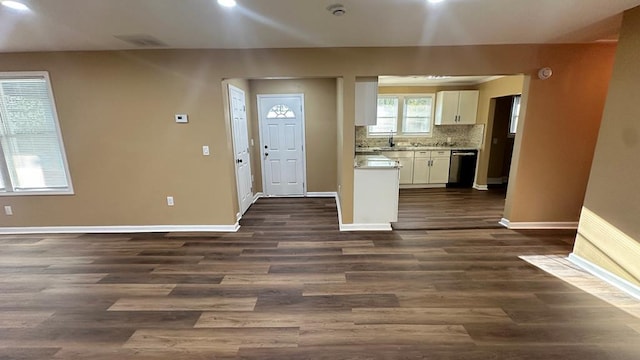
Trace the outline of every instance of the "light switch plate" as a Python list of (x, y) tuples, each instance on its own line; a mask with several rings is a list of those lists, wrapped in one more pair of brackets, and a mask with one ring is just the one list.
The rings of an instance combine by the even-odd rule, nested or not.
[(12, 207), (10, 206), (4, 206), (5, 214), (8, 215), (13, 215)]
[(174, 198), (171, 196), (167, 196), (167, 205), (170, 206), (174, 206)]
[(188, 115), (186, 114), (175, 114), (175, 121), (178, 123), (188, 123)]
[(202, 153), (204, 156), (208, 156), (210, 155), (210, 151), (209, 146), (205, 145), (203, 146), (202, 147)]

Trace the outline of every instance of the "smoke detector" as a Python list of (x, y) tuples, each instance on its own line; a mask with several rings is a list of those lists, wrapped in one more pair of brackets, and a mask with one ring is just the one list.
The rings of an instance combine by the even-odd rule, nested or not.
[(335, 16), (342, 16), (342, 15), (346, 14), (346, 8), (341, 4), (334, 4), (327, 7), (327, 9), (328, 11)]

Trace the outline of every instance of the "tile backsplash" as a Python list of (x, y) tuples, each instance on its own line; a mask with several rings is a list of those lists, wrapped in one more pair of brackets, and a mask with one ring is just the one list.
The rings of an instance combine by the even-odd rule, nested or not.
[[(450, 138), (452, 143), (477, 148), (481, 147), (484, 135), (484, 125), (440, 125), (433, 126), (432, 137), (416, 137), (394, 136), (395, 143), (399, 145), (409, 145), (413, 143), (427, 144), (444, 143)], [(388, 141), (388, 137), (367, 137), (367, 126), (356, 126), (356, 146), (362, 147), (377, 146), (382, 146), (386, 145)]]

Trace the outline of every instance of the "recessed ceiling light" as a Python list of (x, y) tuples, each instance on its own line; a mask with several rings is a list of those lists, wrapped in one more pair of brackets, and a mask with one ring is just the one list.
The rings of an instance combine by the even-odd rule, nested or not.
[(218, 4), (225, 7), (233, 7), (237, 5), (236, 1), (234, 0), (217, 0)]
[(427, 0), (428, 2), (433, 4), (442, 2), (445, 0)]
[(29, 10), (28, 6), (24, 4), (17, 1), (5, 0), (7, 1), (1, 1), (0, 3), (4, 6), (12, 9), (21, 11), (25, 11)]

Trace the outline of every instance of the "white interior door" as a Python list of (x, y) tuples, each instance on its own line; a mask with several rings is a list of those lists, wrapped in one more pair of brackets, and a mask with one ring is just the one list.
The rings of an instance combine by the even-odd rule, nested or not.
[(245, 213), (252, 203), (253, 199), (252, 181), (247, 122), (245, 93), (239, 88), (229, 85), (230, 116), (232, 120), (234, 156), (239, 206), (241, 215)]
[(305, 196), (305, 190), (304, 122), (303, 94), (294, 95), (258, 95), (258, 104), (261, 135), (261, 145), (264, 193), (268, 196)]

